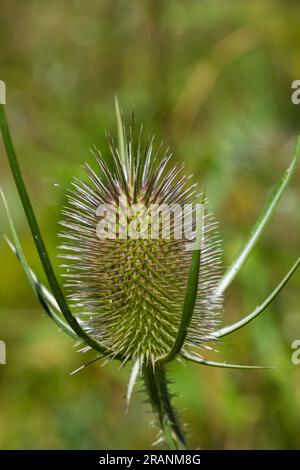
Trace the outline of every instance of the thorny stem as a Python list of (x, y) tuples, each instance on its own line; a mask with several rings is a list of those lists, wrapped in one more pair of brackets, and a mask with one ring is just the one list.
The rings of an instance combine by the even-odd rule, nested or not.
[(170, 449), (179, 450), (183, 450), (187, 449), (186, 440), (182, 428), (175, 411), (171, 403), (171, 397), (168, 389), (165, 366), (160, 363), (156, 363), (155, 366), (144, 366), (143, 371), (143, 375), (146, 388), (149, 397), (153, 412), (157, 414), (160, 427), (164, 435), (165, 440)]

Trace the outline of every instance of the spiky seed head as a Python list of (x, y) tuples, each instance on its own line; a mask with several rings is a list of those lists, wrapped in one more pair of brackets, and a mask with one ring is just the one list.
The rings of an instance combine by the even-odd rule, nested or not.
[[(130, 137), (122, 155), (109, 137), (109, 145), (113, 160), (112, 171), (98, 150), (94, 150), (97, 166), (96, 172), (86, 163), (85, 168), (89, 181), (73, 180), (72, 187), (67, 194), (68, 204), (63, 210), (65, 231), (60, 234), (64, 239), (62, 256), (67, 260), (65, 276), (67, 280), (65, 285), (75, 313), (81, 324), (91, 337), (107, 347), (112, 356), (121, 355), (125, 361), (131, 360), (146, 364), (154, 363), (169, 353), (176, 339), (181, 319), (192, 251), (187, 249), (187, 239), (178, 237), (177, 222), (182, 216), (180, 209), (189, 205), (193, 207), (199, 199), (196, 186), (190, 183), (190, 177), (182, 175), (183, 165), (176, 165), (168, 169), (171, 157), (168, 151), (162, 152), (162, 145), (155, 151), (152, 137), (142, 149), (140, 132), (137, 148)], [(220, 276), (220, 259), (221, 249), (216, 224), (205, 205), (205, 212), (201, 251), (201, 261), (196, 304), (184, 347), (186, 350), (207, 344), (219, 320), (222, 299), (214, 294)], [(166, 237), (163, 217), (155, 218), (156, 238), (151, 237), (150, 226), (136, 223), (136, 212), (132, 213), (127, 208), (140, 203), (144, 208), (143, 220), (149, 221), (154, 205), (178, 207), (170, 220), (169, 232)], [(99, 210), (103, 205), (116, 213), (116, 237), (105, 238), (98, 236)], [(124, 222), (135, 227), (137, 235), (124, 237), (122, 230)], [(119, 201), (126, 201), (126, 212), (124, 206)]]

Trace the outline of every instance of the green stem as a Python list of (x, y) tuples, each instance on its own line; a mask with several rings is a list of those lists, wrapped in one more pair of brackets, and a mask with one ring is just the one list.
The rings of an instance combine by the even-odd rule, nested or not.
[(187, 449), (185, 437), (182, 428), (175, 411), (171, 403), (171, 397), (168, 390), (165, 366), (157, 363), (154, 367), (150, 365), (143, 368), (143, 375), (146, 388), (154, 414), (157, 413), (159, 424), (164, 434), (166, 442), (170, 449), (179, 450)]

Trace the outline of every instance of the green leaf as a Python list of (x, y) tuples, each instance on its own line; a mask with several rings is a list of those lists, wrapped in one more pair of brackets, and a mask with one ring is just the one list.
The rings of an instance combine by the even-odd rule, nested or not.
[[(15, 246), (5, 237), (8, 244), (19, 260), (30, 284), (35, 294), (48, 316), (56, 323), (59, 328), (75, 339), (79, 339), (73, 331), (61, 318), (59, 314), (54, 309), (59, 310), (56, 302), (51, 293), (40, 282), (29, 266), (26, 259), (19, 240), (9, 209), (7, 202), (1, 187), (0, 188), (0, 193), (6, 212)], [(51, 303), (54, 310), (50, 305)]]
[(222, 363), (203, 359), (193, 354), (187, 353), (185, 352), (181, 354), (184, 358), (192, 362), (207, 366), (220, 368), (239, 369), (271, 369), (274, 367), (268, 366), (262, 366), (242, 365), (238, 364)]
[(82, 370), (93, 364), (101, 359), (103, 359), (103, 356), (99, 355), (97, 357), (89, 361), (78, 368), (72, 372), (71, 371), (70, 376), (72, 376), (76, 374)]
[(205, 213), (204, 202), (198, 204), (197, 213), (197, 217), (196, 238), (191, 260), (189, 274), (181, 320), (176, 339), (174, 344), (169, 354), (161, 361), (165, 362), (171, 362), (181, 350), (187, 336), (194, 309), (197, 294), (201, 257), (201, 250), (204, 232), (204, 215)]
[[(80, 339), (75, 333), (69, 326), (68, 324), (63, 321), (60, 315), (62, 313), (59, 311), (55, 311), (54, 305), (58, 306), (51, 293), (48, 290), (39, 280), (35, 274), (30, 268), (28, 264), (25, 264), (26, 262), (25, 258), (22, 257), (20, 251), (15, 248), (13, 244), (7, 239), (6, 240), (8, 244), (19, 260), (21, 264), (33, 290), (41, 305), (46, 313), (54, 322), (59, 328), (71, 337), (76, 340)], [(54, 303), (50, 302), (50, 298), (55, 301)]]
[(11, 169), (25, 213), (43, 268), (53, 294), (65, 319), (73, 331), (89, 346), (102, 354), (109, 354), (110, 352), (103, 346), (89, 336), (81, 327), (77, 320), (72, 314), (56, 277), (44, 242), (36, 219), (28, 193), (22, 175), (12, 141), (6, 116), (4, 106), (0, 104), (0, 126), (3, 139), (9, 162)]
[(249, 236), (241, 248), (238, 254), (232, 264), (227, 270), (221, 280), (217, 289), (217, 295), (224, 293), (224, 292), (233, 280), (244, 264), (261, 236), (266, 226), (270, 220), (281, 198), (283, 193), (290, 181), (294, 173), (300, 152), (300, 136), (298, 136), (293, 155), (292, 161), (289, 167), (285, 172), (277, 185), (274, 189), (266, 205), (263, 209)]
[(300, 259), (299, 257), (295, 263), (286, 275), (282, 280), (265, 300), (262, 304), (257, 307), (254, 311), (239, 321), (233, 324), (223, 328), (213, 333), (212, 332), (212, 337), (216, 338), (220, 338), (225, 336), (238, 330), (261, 314), (271, 303), (278, 295), (282, 290), (287, 283), (298, 267), (300, 263)]

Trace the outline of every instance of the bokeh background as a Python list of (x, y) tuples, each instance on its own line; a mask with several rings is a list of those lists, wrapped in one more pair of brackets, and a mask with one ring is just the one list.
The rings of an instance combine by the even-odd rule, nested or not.
[[(300, 54), (299, 1), (241, 0), (153, 0), (141, 1), (103, 0), (37, 1), (0, 0), (0, 78), (7, 83), (7, 109), (19, 158), (51, 256), (56, 260), (60, 212), (71, 177), (82, 175), (81, 164), (92, 159), (88, 148), (95, 143), (106, 153), (105, 130), (116, 133), (113, 99), (117, 93), (128, 120), (134, 108), (137, 121), (143, 121), (147, 132), (154, 132), (172, 147), (174, 160), (185, 161), (196, 180), (205, 185), (224, 240), (224, 266), (229, 264), (254, 222), (270, 191), (288, 165), (295, 137), (300, 127), (300, 108), (291, 103), (291, 82), (300, 78)], [(0, 247), (0, 338), (7, 342), (7, 365), (0, 366), (0, 448), (105, 449), (130, 449), (149, 448), (157, 433), (150, 425), (151, 416), (140, 392), (136, 393), (126, 415), (124, 397), (129, 370), (119, 370), (115, 363), (102, 368), (98, 363), (72, 377), (68, 374), (94, 356), (76, 353), (71, 340), (63, 334), (43, 315), (13, 254), (1, 238)], [(276, 369), (257, 371), (235, 371), (177, 365), (172, 367), (173, 391), (179, 392), (175, 401), (188, 428), (192, 448), (247, 448), (294, 449), (300, 447), (300, 367), (291, 363), (291, 343), (300, 337), (300, 273), (296, 273), (286, 289), (259, 319), (225, 340), (218, 353), (209, 356), (220, 361), (273, 365)], [(249, 312), (269, 293), (300, 254), (299, 168), (272, 221), (252, 256), (226, 294), (224, 322), (229, 323)], [(0, 142), (0, 180), (9, 202), (28, 258), (33, 268), (42, 276), (40, 266)], [(8, 229), (2, 205), (0, 209), (1, 237)]]

